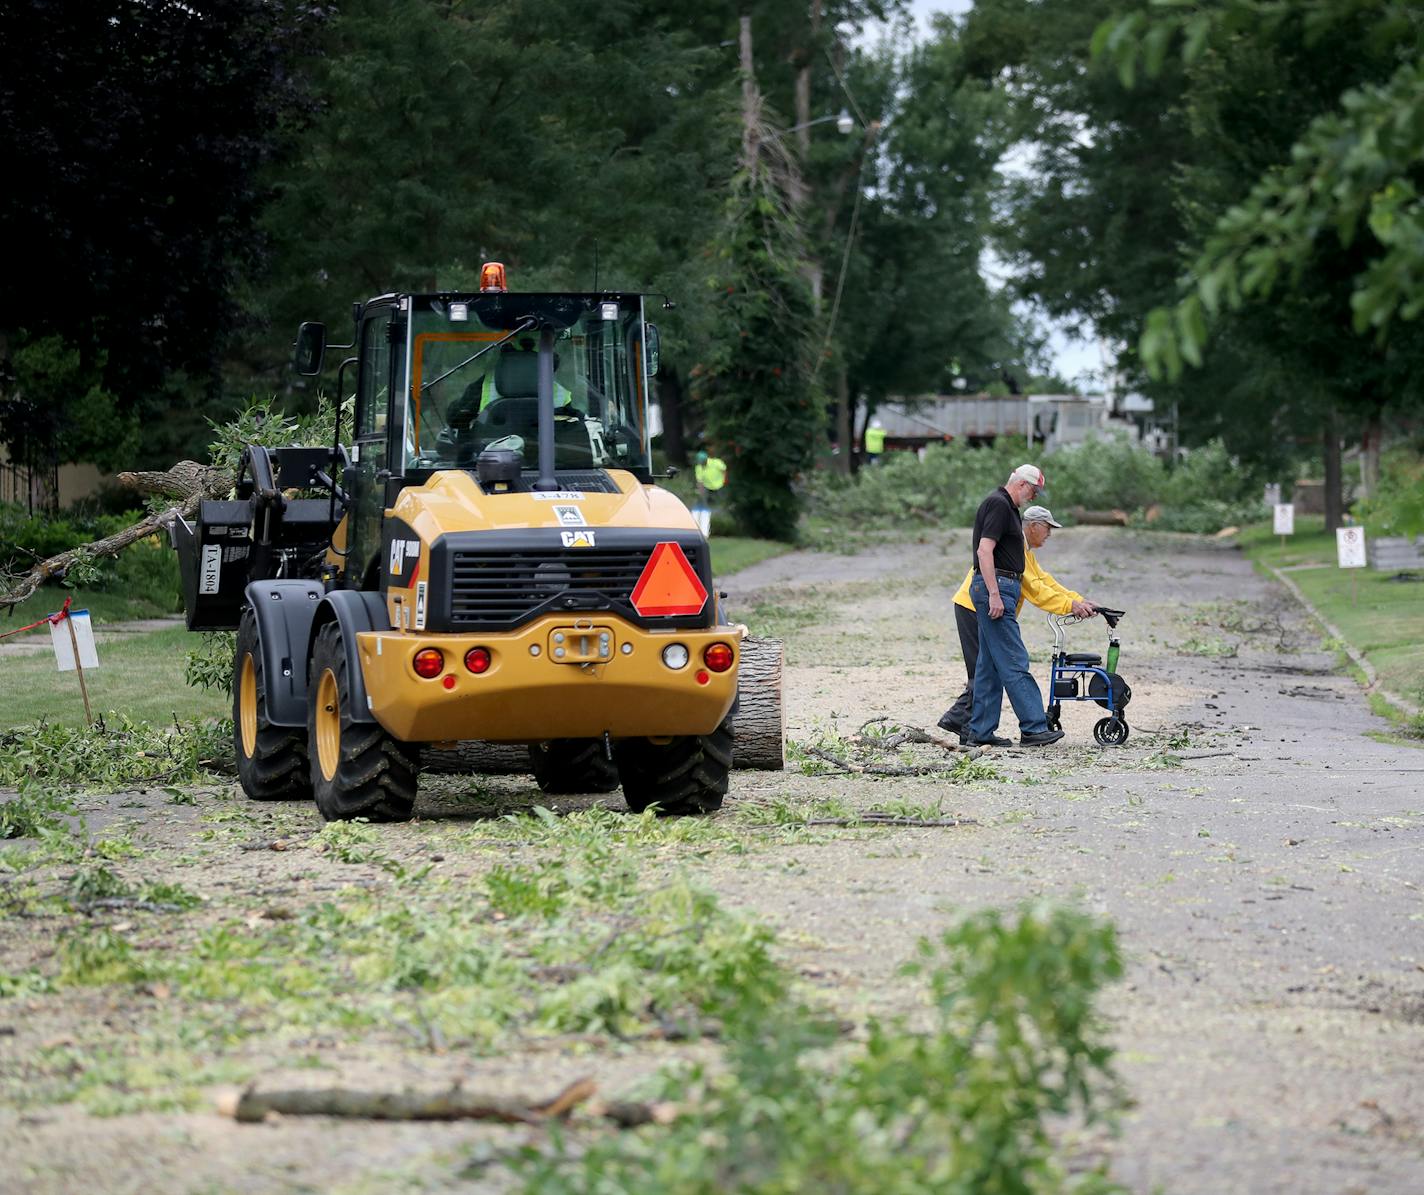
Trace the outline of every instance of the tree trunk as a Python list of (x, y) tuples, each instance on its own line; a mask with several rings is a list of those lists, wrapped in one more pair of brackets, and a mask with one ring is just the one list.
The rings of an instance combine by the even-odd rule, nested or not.
[(1361, 436), (1361, 496), (1371, 498), (1375, 496), (1379, 482), (1380, 457), (1382, 433), (1382, 421), (1376, 413), (1366, 418)]
[(836, 459), (837, 471), (848, 476), (852, 470), (851, 460), (855, 450), (849, 398), (847, 373), (843, 363), (836, 362), (836, 424), (839, 453)]
[(1322, 431), (1322, 442), (1324, 473), (1324, 507), (1325, 527), (1326, 531), (1334, 531), (1342, 525), (1343, 506), (1341, 450), (1336, 411), (1332, 406), (1325, 415)]
[(733, 718), (733, 756), (735, 769), (780, 770), (784, 767), (784, 712), (782, 696), (783, 642), (778, 639), (747, 637), (742, 645), (738, 679), (738, 706)]
[(662, 415), (663, 450), (668, 463), (682, 468), (686, 468), (687, 460), (683, 415), (684, 386), (681, 375), (676, 369), (665, 366), (659, 381), (659, 399)]

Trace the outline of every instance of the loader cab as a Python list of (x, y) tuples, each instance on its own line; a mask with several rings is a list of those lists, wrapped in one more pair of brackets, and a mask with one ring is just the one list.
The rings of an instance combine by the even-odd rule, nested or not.
[[(645, 483), (652, 481), (647, 399), (659, 352), (657, 329), (645, 324), (642, 297), (636, 294), (515, 294), (496, 292), (386, 295), (361, 304), (356, 313), (357, 378), (347, 534), (348, 559), (358, 567), (347, 575), (347, 584), (370, 587), (359, 563), (377, 558), (383, 513), (403, 486), (423, 484), (440, 470), (461, 469), (477, 474), (497, 458), (501, 492), (553, 487), (540, 475), (543, 464), (560, 486), (616, 488), (603, 471), (622, 468)], [(540, 371), (552, 376), (552, 461), (541, 457)]]
[(553, 468), (558, 472), (624, 469), (649, 482), (651, 464), (647, 416), (649, 348), (640, 295), (496, 294), (409, 295), (408, 340), (396, 390), (405, 400), (399, 415), (400, 439), (392, 438), (391, 452), (406, 483), (421, 483), (436, 471), (454, 468), (474, 470), (486, 450), (515, 454), (520, 466), (512, 488), (532, 488), (537, 482), (541, 450), (539, 408), (542, 369), (551, 377)]

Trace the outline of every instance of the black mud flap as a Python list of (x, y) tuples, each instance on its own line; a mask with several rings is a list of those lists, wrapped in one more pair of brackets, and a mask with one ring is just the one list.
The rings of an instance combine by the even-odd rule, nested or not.
[(310, 658), (311, 645), (322, 626), (331, 621), (337, 621), (341, 628), (343, 649), (346, 657), (350, 702), (350, 717), (353, 722), (375, 723), (361, 668), (356, 636), (360, 632), (392, 629), (384, 597), (378, 591), (334, 590), (327, 594), (318, 611), (318, 616), (310, 629), (306, 658)]
[(271, 580), (250, 583), (245, 590), (245, 601), (252, 609), (257, 623), (266, 688), (266, 715), (271, 724), (305, 728), (307, 724), (307, 670), (311, 629), (325, 591), (321, 583), (304, 580)]

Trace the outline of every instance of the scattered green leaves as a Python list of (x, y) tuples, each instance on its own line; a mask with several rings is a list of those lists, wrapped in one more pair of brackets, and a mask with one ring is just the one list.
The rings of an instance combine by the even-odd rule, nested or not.
[(721, 1010), (726, 1069), (678, 1068), (664, 1072), (662, 1093), (687, 1111), (670, 1125), (576, 1144), (556, 1135), (550, 1149), (528, 1146), (515, 1164), (526, 1195), (567, 1195), (617, 1190), (624, 1195), (712, 1195), (731, 1190), (756, 1195), (808, 1190), (869, 1191), (903, 1195), (929, 1190), (1043, 1192), (1116, 1190), (1101, 1164), (1069, 1170), (1057, 1161), (1050, 1125), (1066, 1116), (1111, 1124), (1122, 1103), (1109, 1045), (1094, 1006), (1101, 986), (1121, 976), (1122, 966), (1113, 929), (1071, 911), (1029, 907), (1014, 914), (991, 910), (971, 915), (922, 948), (907, 973), (925, 979), (934, 1012), (929, 1029), (901, 1020), (871, 1023), (864, 1046), (831, 1052), (839, 1027), (808, 1006), (746, 983), (731, 987), (732, 1001)]

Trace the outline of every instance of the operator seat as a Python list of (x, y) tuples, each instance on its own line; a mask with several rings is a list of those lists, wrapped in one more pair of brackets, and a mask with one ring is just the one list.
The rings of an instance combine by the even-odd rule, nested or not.
[[(532, 442), (538, 442), (538, 352), (505, 349), (500, 355), (495, 367), (494, 382), (498, 397), (481, 411), (479, 421), (487, 436), (499, 437), (517, 434)], [(591, 439), (581, 417), (569, 406), (556, 408), (555, 427), (556, 458), (560, 467), (587, 467), (593, 460)], [(553, 367), (558, 368), (559, 358), (555, 354)]]

